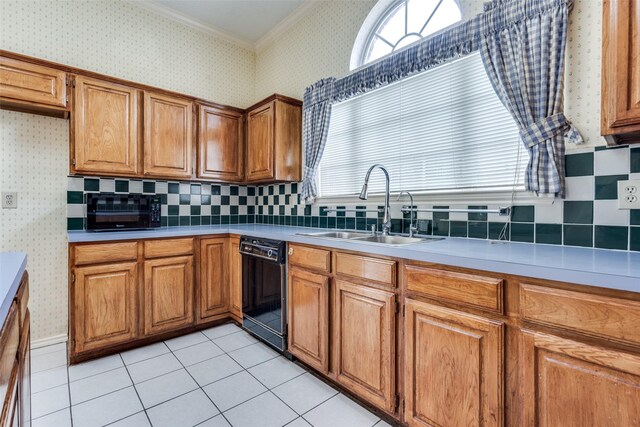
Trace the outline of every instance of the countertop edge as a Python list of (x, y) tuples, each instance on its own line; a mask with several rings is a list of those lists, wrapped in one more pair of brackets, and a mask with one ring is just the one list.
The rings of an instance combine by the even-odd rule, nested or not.
[[(8, 274), (13, 277), (9, 279), (11, 283), (7, 288), (0, 307), (0, 317), (3, 325), (5, 321), (11, 306), (18, 290), (21, 280), (26, 268), (28, 257), (26, 253), (20, 252), (8, 252), (6, 253), (0, 253), (0, 265), (2, 265), (2, 281), (5, 280), (4, 274)], [(16, 260), (11, 260), (12, 264), (10, 265), (5, 265), (4, 256), (8, 256), (17, 257), (20, 261), (16, 269), (14, 262)], [(8, 268), (8, 272), (4, 270)]]

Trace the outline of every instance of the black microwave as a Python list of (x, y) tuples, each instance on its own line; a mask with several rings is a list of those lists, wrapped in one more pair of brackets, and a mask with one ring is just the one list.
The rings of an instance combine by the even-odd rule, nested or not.
[(102, 193), (86, 193), (85, 200), (87, 209), (86, 220), (86, 230), (97, 231), (127, 230), (156, 228), (161, 226), (161, 199), (159, 195), (126, 194)]

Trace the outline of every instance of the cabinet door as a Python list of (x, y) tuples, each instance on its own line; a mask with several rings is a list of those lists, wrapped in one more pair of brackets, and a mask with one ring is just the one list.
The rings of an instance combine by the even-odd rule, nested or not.
[(201, 178), (228, 181), (242, 181), (244, 173), (243, 140), (243, 116), (239, 112), (201, 105), (199, 109), (198, 156), (197, 176)]
[(404, 384), (405, 394), (405, 421), (410, 426), (499, 426), (503, 424), (503, 323), (430, 304), (408, 299), (406, 305), (404, 334), (405, 340)]
[(130, 340), (136, 336), (137, 312), (136, 296), (137, 290), (137, 264), (133, 262), (82, 267), (75, 268), (74, 300), (75, 346), (75, 353), (100, 348)]
[(391, 412), (395, 409), (395, 352), (395, 297), (394, 293), (373, 289), (366, 286), (354, 284), (337, 279), (335, 286), (333, 316), (334, 339), (332, 346), (335, 355), (337, 379), (351, 390), (374, 404)]
[(624, 131), (640, 131), (640, 0), (604, 0), (603, 7), (602, 103), (602, 131), (603, 135)]
[(200, 260), (199, 272), (200, 278), (197, 293), (198, 295), (199, 319), (205, 319), (228, 312), (229, 306), (229, 283), (227, 277), (227, 270), (228, 238), (201, 239)]
[(73, 136), (75, 172), (111, 175), (136, 175), (138, 171), (138, 93), (136, 89), (116, 84), (80, 76), (75, 78), (75, 106), (73, 110), (72, 119), (74, 132)]
[(324, 276), (296, 268), (290, 268), (288, 280), (288, 343), (289, 351), (303, 361), (323, 372), (328, 372), (329, 310), (329, 278)]
[(248, 133), (247, 142), (247, 164), (246, 177), (247, 181), (256, 181), (272, 179), (275, 177), (274, 173), (274, 144), (275, 138), (274, 115), (275, 103), (271, 102), (256, 109), (248, 113), (248, 118), (247, 129)]
[(144, 331), (146, 335), (168, 331), (191, 325), (194, 319), (193, 306), (193, 256), (184, 256), (149, 260), (144, 261)]
[(179, 178), (190, 178), (192, 169), (192, 102), (181, 99), (153, 93), (145, 92), (144, 97), (144, 175), (153, 176)]
[(242, 317), (242, 259), (239, 251), (240, 241), (241, 240), (237, 237), (230, 238), (229, 251), (229, 266), (230, 304), (230, 312), (240, 320)]
[(3, 101), (17, 101), (32, 104), (60, 107), (65, 107), (67, 103), (66, 94), (66, 75), (63, 71), (0, 56), (0, 96)]
[(550, 335), (528, 332), (524, 332), (522, 349), (523, 353), (522, 361), (524, 395), (525, 425), (576, 427), (589, 426), (640, 426), (640, 412), (637, 407), (640, 400), (640, 356), (633, 354), (597, 347)]

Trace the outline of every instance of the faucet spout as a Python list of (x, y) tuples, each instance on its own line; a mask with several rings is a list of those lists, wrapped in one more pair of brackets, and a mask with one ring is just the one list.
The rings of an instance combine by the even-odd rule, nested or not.
[(388, 235), (390, 231), (391, 227), (390, 208), (390, 177), (388, 172), (386, 168), (381, 164), (375, 164), (370, 167), (366, 174), (365, 178), (365, 182), (362, 188), (362, 190), (359, 196), (360, 200), (367, 200), (368, 196), (368, 184), (372, 171), (376, 168), (382, 170), (385, 175), (386, 185), (385, 189), (384, 214), (382, 228), (382, 235)]

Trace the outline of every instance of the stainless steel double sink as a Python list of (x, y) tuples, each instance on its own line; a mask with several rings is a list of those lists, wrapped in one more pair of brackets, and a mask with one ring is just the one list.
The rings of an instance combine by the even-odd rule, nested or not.
[(350, 240), (361, 243), (373, 243), (394, 246), (405, 245), (417, 243), (422, 243), (443, 240), (443, 238), (432, 238), (428, 237), (424, 238), (410, 237), (394, 235), (373, 235), (369, 233), (341, 231), (334, 231), (330, 232), (306, 233), (297, 233), (298, 235), (303, 236), (329, 239), (344, 240)]

